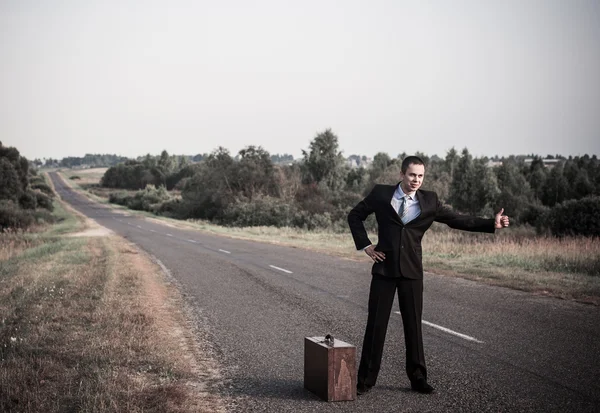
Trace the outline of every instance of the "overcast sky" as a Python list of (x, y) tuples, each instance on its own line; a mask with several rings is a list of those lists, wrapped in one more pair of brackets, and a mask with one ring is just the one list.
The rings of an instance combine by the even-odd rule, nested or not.
[(130, 156), (161, 152), (192, 155), (211, 151), (221, 144), (234, 154), (247, 145), (260, 145), (272, 153), (291, 153), (297, 158), (318, 132), (331, 128), (337, 135), (344, 155), (358, 154), (371, 156), (380, 151), (393, 155), (418, 151), (443, 156), (450, 147), (467, 148), (475, 155), (545, 154), (600, 154), (600, 1), (557, 0), (443, 1), (214, 0), (210, 1), (87, 0), (57, 1), (0, 0), (0, 140), (6, 146), (15, 146), (28, 158), (82, 156), (87, 153), (111, 153)]

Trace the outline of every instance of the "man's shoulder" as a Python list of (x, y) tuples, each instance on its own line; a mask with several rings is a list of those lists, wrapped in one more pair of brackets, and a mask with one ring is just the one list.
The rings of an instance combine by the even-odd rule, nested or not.
[(424, 199), (430, 200), (434, 200), (438, 198), (438, 196), (436, 192), (432, 191), (419, 189), (418, 192), (420, 196)]

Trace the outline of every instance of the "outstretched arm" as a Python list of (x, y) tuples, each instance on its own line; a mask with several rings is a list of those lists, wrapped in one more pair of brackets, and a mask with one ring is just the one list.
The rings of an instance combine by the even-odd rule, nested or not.
[(435, 221), (445, 224), (452, 228), (466, 231), (477, 232), (486, 232), (491, 233), (495, 232), (495, 220), (460, 214), (454, 211), (449, 206), (442, 204), (438, 199)]

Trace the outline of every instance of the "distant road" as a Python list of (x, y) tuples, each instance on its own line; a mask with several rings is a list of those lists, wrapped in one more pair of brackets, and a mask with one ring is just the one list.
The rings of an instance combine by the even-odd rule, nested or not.
[(404, 370), (404, 348), (400, 315), (393, 313), (388, 332), (382, 371), (376, 388), (355, 402), (325, 403), (303, 389), (303, 337), (331, 333), (337, 338), (357, 345), (359, 352), (366, 321), (367, 296), (370, 279), (368, 265), (299, 249), (215, 236), (191, 230), (182, 230), (111, 210), (69, 189), (56, 173), (50, 173), (54, 184), (61, 197), (81, 212), (134, 243), (161, 261), (176, 279), (199, 315), (208, 321), (208, 335), (216, 350), (229, 384), (223, 393), (235, 400), (233, 411), (304, 412), (600, 412), (600, 311), (597, 307), (480, 284), (462, 279), (425, 274), (424, 341), (430, 381), (438, 391), (432, 395), (421, 395), (411, 391)]

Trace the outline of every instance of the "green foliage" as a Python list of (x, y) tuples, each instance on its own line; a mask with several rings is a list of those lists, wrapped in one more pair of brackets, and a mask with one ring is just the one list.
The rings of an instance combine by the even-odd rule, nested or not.
[(570, 200), (563, 203), (555, 205), (550, 211), (548, 215), (547, 224), (552, 234), (558, 236), (579, 235), (591, 237), (600, 237), (600, 196), (592, 196), (577, 200)]
[(219, 220), (221, 217), (227, 205), (235, 199), (235, 187), (236, 173), (233, 159), (225, 148), (220, 147), (209, 155), (206, 160), (202, 163), (197, 171), (186, 183), (182, 189), (183, 209), (187, 217), (213, 220)]
[(534, 203), (526, 205), (519, 218), (520, 223), (530, 225), (536, 228), (538, 233), (542, 233), (547, 227), (548, 213), (549, 215), (550, 208), (547, 207), (538, 203)]
[(29, 186), (33, 189), (34, 189), (38, 190), (51, 197), (54, 195), (52, 188), (47, 184), (44, 182), (35, 182), (37, 183), (33, 183)]
[(157, 209), (155, 206), (169, 200), (170, 198), (169, 194), (164, 186), (157, 188), (152, 185), (148, 185), (144, 190), (137, 191), (133, 196), (123, 192), (110, 193), (109, 198), (109, 202), (118, 204), (136, 210), (140, 210), (153, 212)]
[(362, 167), (358, 168), (354, 168), (349, 171), (346, 177), (346, 184), (345, 189), (357, 193), (363, 193), (368, 184), (369, 175), (366, 169)]
[(436, 192), (440, 201), (446, 203), (450, 193), (450, 187), (452, 180), (451, 175), (444, 161), (439, 159), (435, 161), (431, 160), (426, 166), (425, 176), (422, 188), (426, 190), (430, 190)]
[(484, 159), (478, 159), (474, 160), (466, 148), (465, 148), (454, 170), (453, 175), (452, 183), (450, 188), (449, 201), (452, 206), (459, 211), (475, 215), (489, 215), (494, 212), (496, 200), (500, 192), (496, 176), (490, 168), (488, 168)]
[(181, 198), (171, 198), (167, 200), (150, 206), (150, 212), (154, 213), (154, 214), (168, 217), (173, 218), (185, 219), (186, 218), (183, 207), (183, 203)]
[(19, 205), (24, 209), (35, 210), (37, 206), (37, 200), (36, 191), (34, 191), (30, 189), (27, 189), (21, 196), (19, 200)]
[(545, 181), (541, 189), (541, 200), (543, 204), (551, 207), (557, 204), (559, 204), (566, 200), (569, 192), (569, 183), (563, 172), (563, 164), (561, 163), (552, 168)]
[[(79, 167), (87, 167), (91, 168), (100, 167), (109, 167), (128, 160), (128, 158), (115, 155), (105, 154), (87, 154), (83, 157), (66, 157), (59, 161), (55, 161), (59, 166), (68, 168)], [(50, 159), (50, 164), (54, 163), (55, 160)], [(48, 165), (48, 161), (45, 163)]]
[(11, 200), (0, 200), (0, 232), (4, 232), (9, 229), (25, 229), (35, 223), (34, 216), (31, 211), (22, 209), (15, 203)]
[(183, 188), (184, 182), (182, 182), (184, 179), (192, 177), (199, 169), (199, 165), (195, 164), (187, 164), (180, 169), (166, 177), (166, 188), (169, 190), (175, 189), (179, 189)]
[[(51, 197), (53, 193), (51, 189), (46, 183), (43, 177), (36, 174), (34, 169), (30, 169), (30, 162), (13, 147), (4, 147), (0, 141), (0, 202), (1, 208), (0, 215), (0, 228), (3, 232), (8, 229), (25, 229), (36, 222), (37, 218), (45, 214), (36, 210), (37, 207), (46, 208), (51, 211), (53, 206)], [(46, 195), (39, 191), (46, 191)]]
[(101, 186), (110, 188), (131, 189), (131, 190), (142, 189), (149, 185), (160, 186), (166, 184), (166, 179), (167, 173), (160, 165), (154, 166), (148, 166), (146, 163), (137, 161), (128, 161), (126, 162), (109, 168), (105, 173), (100, 182)]
[(81, 177), (77, 175), (74, 175), (69, 178), (71, 180), (81, 180)]
[(18, 172), (8, 158), (0, 157), (0, 200), (8, 200), (17, 201), (22, 193)]
[(306, 183), (313, 182), (317, 184), (324, 183), (329, 189), (336, 190), (344, 187), (344, 179), (347, 172), (344, 167), (344, 160), (340, 151), (339, 152), (338, 138), (329, 128), (327, 130), (317, 135), (310, 144), (310, 148), (308, 152), (303, 150), (304, 161), (303, 165)]
[[(235, 158), (221, 146), (211, 153), (193, 157), (169, 155), (166, 150), (157, 156), (148, 155), (109, 168), (102, 179), (102, 186), (138, 190), (135, 194), (115, 193), (110, 195), (110, 201), (132, 208), (180, 218), (200, 218), (227, 225), (255, 225), (294, 226), (306, 228), (326, 227), (336, 229), (345, 228), (346, 213), (377, 183), (396, 184), (400, 176), (400, 164), (406, 153), (394, 158), (382, 152), (376, 154), (370, 166), (365, 156), (354, 155), (350, 157), (353, 168), (348, 167), (339, 149), (338, 137), (329, 128), (314, 137), (300, 162), (289, 164), (292, 155), (271, 155), (261, 147), (249, 146), (239, 151)], [(502, 206), (515, 224), (524, 223), (534, 226), (541, 232), (547, 231), (550, 220), (549, 208), (570, 199), (581, 199), (600, 194), (600, 163), (595, 155), (571, 158), (538, 157), (525, 161), (526, 156), (493, 157), (495, 167), (488, 163), (488, 158), (474, 158), (466, 148), (460, 154), (452, 147), (443, 158), (417, 153), (427, 164), (423, 189), (435, 191), (442, 202), (447, 202), (456, 210), (474, 215), (492, 216)], [(21, 165), (5, 162), (3, 168), (8, 171), (2, 178), (23, 191), (25, 187), (19, 186)], [(170, 198), (166, 190), (181, 190), (181, 197)], [(32, 181), (31, 187), (44, 191), (45, 187)], [(18, 198), (31, 207), (31, 198)], [(371, 230), (375, 225), (372, 219), (366, 223)], [(10, 159), (20, 159), (13, 151)], [(15, 191), (6, 190), (7, 197)], [(558, 164), (547, 159), (560, 160)]]
[(53, 211), (54, 207), (53, 202), (51, 197), (43, 193), (38, 191), (34, 191), (36, 199), (37, 205), (38, 207), (43, 208), (49, 211)]
[(506, 214), (514, 218), (516, 223), (522, 221), (525, 214), (529, 207), (534, 201), (533, 192), (524, 175), (521, 173), (520, 164), (513, 156), (503, 161), (501, 166), (497, 167), (495, 171), (498, 181), (499, 193), (497, 199), (497, 205), (503, 207)]
[(221, 220), (225, 225), (242, 227), (255, 226), (270, 226), (281, 227), (296, 226), (302, 220), (295, 205), (285, 202), (278, 198), (269, 196), (256, 196), (252, 199), (237, 199), (233, 202), (227, 205)]

